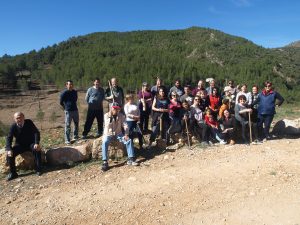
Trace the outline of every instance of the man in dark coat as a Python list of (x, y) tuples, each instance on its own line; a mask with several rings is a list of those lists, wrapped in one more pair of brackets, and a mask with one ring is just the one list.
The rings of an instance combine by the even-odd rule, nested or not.
[[(41, 149), (39, 144), (40, 140), (40, 132), (34, 124), (30, 119), (25, 119), (23, 112), (16, 112), (14, 115), (14, 122), (11, 126), (8, 135), (6, 139), (6, 143), (7, 161), (10, 169), (10, 173), (8, 174), (7, 181), (17, 178), (18, 176), (15, 165), (15, 157), (18, 155), (27, 151), (31, 151), (33, 153), (35, 160), (35, 169), (38, 176), (42, 175), (41, 166)], [(15, 137), (15, 145), (12, 147), (13, 139)]]

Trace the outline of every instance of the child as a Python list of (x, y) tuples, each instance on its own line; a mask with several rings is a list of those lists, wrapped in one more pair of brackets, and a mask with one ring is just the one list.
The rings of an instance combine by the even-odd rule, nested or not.
[(211, 112), (211, 110), (207, 110), (205, 116), (205, 123), (207, 124), (209, 132), (212, 136), (214, 138), (218, 141), (219, 141), (219, 143), (223, 145), (227, 143), (221, 138), (221, 135), (218, 128), (218, 123), (214, 118), (214, 117)]
[(141, 132), (136, 132), (136, 129), (140, 129), (138, 128), (137, 127), (137, 123), (140, 118), (140, 113), (139, 109), (137, 105), (133, 103), (133, 95), (131, 94), (127, 94), (125, 97), (125, 98), (127, 102), (124, 106), (124, 110), (126, 117), (126, 122), (128, 126), (129, 132), (129, 137), (132, 141), (133, 143), (134, 134), (137, 133), (137, 134), (139, 141), (139, 145), (140, 149), (142, 149), (143, 141)]

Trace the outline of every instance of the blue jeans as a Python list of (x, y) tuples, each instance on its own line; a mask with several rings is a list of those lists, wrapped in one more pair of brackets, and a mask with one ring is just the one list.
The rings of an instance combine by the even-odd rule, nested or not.
[(133, 158), (134, 156), (134, 150), (131, 138), (126, 141), (123, 134), (119, 134), (115, 136), (103, 136), (102, 143), (102, 159), (103, 161), (107, 161), (108, 159), (108, 147), (110, 143), (115, 137), (121, 142), (125, 145), (127, 152), (128, 158)]
[[(273, 120), (274, 115), (265, 115), (259, 114), (258, 117), (258, 121), (257, 125), (259, 133), (259, 138), (269, 138), (270, 136), (269, 131), (271, 124)], [(263, 126), (264, 124), (264, 128)], [(263, 134), (262, 132), (263, 130)]]
[(74, 138), (77, 138), (78, 136), (78, 131), (79, 119), (79, 115), (78, 111), (65, 111), (65, 139), (66, 141), (70, 141), (71, 127), (71, 123), (73, 119), (74, 125)]

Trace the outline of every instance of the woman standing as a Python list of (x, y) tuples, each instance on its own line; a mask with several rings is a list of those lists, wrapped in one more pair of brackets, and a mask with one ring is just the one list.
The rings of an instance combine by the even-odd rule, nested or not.
[(142, 88), (138, 93), (139, 104), (138, 104), (140, 112), (140, 129), (144, 132), (148, 132), (148, 128), (149, 118), (151, 112), (152, 102), (152, 95), (149, 89), (148, 83), (144, 82), (143, 81)]
[(168, 143), (169, 145), (171, 133), (172, 134), (181, 132), (182, 128), (181, 127), (181, 109), (182, 107), (181, 102), (178, 101), (178, 96), (176, 92), (174, 91), (172, 92), (171, 93), (171, 98), (169, 106), (169, 116), (171, 125), (170, 126), (167, 132), (167, 145)]
[(262, 139), (267, 140), (271, 138), (269, 132), (270, 126), (273, 120), (273, 118), (276, 112), (275, 110), (275, 106), (279, 106), (284, 102), (284, 98), (277, 92), (273, 90), (272, 86), (272, 82), (266, 81), (264, 90), (260, 93), (257, 100), (258, 100), (258, 124), (259, 137)]
[[(170, 125), (169, 116), (169, 106), (170, 102), (167, 96), (163, 87), (158, 88), (158, 93), (156, 96), (153, 100), (152, 109), (153, 113), (152, 118), (152, 132), (150, 136), (149, 145), (150, 148), (153, 142), (154, 142), (156, 137), (158, 136), (158, 132), (160, 131), (162, 135), (162, 139), (166, 139), (166, 132), (168, 129)], [(162, 122), (162, 130), (160, 130), (160, 125)]]

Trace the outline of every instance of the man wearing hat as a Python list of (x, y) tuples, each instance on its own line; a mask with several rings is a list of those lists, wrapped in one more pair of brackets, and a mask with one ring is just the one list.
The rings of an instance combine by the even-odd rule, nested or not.
[(102, 167), (102, 171), (106, 171), (109, 169), (108, 160), (108, 147), (111, 141), (115, 138), (122, 142), (126, 147), (127, 152), (128, 156), (127, 165), (137, 166), (138, 164), (139, 163), (135, 162), (134, 156), (135, 158), (133, 144), (130, 138), (129, 137), (129, 131), (128, 127), (126, 123), (126, 118), (124, 114), (120, 113), (121, 108), (117, 102), (113, 102), (110, 111), (108, 112), (104, 115), (104, 130), (102, 142), (102, 160), (103, 162)]

